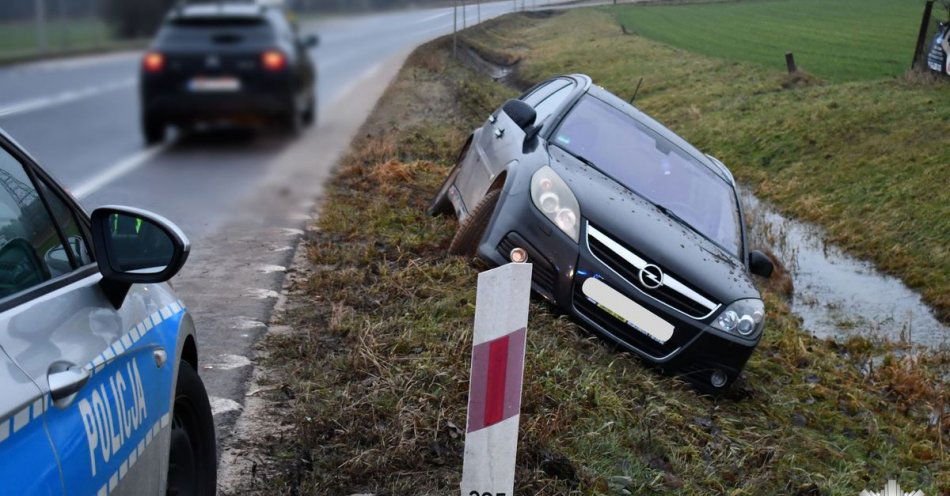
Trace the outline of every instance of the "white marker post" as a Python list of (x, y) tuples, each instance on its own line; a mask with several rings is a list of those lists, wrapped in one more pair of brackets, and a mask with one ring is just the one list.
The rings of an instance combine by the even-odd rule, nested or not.
[(467, 423), (461, 492), (462, 496), (512, 496), (513, 492), (525, 351), (527, 319), (530, 296), (532, 265), (527, 263), (512, 263), (480, 274), (478, 280)]

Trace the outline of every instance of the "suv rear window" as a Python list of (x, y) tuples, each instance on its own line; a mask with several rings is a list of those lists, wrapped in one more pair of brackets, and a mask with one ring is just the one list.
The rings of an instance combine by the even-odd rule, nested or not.
[(169, 22), (169, 25), (179, 27), (229, 27), (260, 26), (265, 25), (266, 21), (262, 18), (258, 17), (234, 17), (212, 16), (206, 17), (183, 17), (174, 19)]

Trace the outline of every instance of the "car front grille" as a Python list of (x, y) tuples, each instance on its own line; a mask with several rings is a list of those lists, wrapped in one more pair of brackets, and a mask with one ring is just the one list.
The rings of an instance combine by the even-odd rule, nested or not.
[(628, 282), (650, 297), (694, 319), (702, 320), (720, 307), (707, 296), (688, 286), (664, 270), (662, 276), (662, 284), (654, 288), (646, 286), (641, 279), (640, 272), (647, 265), (654, 265), (651, 261), (592, 225), (588, 223), (587, 240), (589, 249), (595, 257)]

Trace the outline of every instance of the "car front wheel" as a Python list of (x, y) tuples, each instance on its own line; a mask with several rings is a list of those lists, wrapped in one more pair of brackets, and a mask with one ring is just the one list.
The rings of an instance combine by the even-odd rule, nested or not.
[(501, 189), (496, 189), (487, 193), (485, 197), (479, 202), (471, 213), (460, 225), (449, 247), (449, 254), (470, 257), (474, 256), (501, 195)]
[(216, 452), (214, 422), (208, 397), (201, 379), (189, 363), (182, 361), (180, 364), (173, 411), (166, 496), (214, 495), (216, 491)]

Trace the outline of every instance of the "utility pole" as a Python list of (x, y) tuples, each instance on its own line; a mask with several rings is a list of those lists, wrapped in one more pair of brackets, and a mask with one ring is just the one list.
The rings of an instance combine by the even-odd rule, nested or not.
[(68, 28), (69, 24), (68, 22), (66, 8), (64, 0), (58, 0), (57, 4), (60, 23), (60, 47), (63, 51), (68, 48)]
[(453, 57), (457, 57), (457, 26), (458, 14), (457, 12), (458, 0), (453, 1)]
[(46, 29), (46, 21), (45, 0), (34, 0), (35, 11), (37, 48), (39, 53), (45, 53), (48, 47)]
[(479, 25), (481, 23), (480, 10), (480, 1), (482, 0), (476, 0), (477, 10), (477, 21)]
[(463, 30), (467, 28), (467, 5), (465, 0), (462, 0), (462, 6), (463, 10), (462, 14), (463, 22)]

